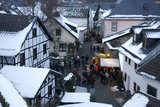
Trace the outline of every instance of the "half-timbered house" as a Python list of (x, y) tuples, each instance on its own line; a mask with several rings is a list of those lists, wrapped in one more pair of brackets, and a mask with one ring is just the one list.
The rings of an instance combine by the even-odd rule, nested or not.
[(51, 39), (49, 34), (44, 26), (38, 17), (34, 17), (21, 15), (11, 15), (1, 14), (0, 17), (0, 68), (1, 68), (5, 65), (15, 65), (19, 66), (38, 67), (49, 67), (49, 40)]
[(57, 82), (55, 82), (57, 77), (60, 77), (61, 75), (62, 74), (55, 71), (51, 70), (47, 68), (35, 68), (27, 67), (13, 66), (9, 65), (11, 66), (5, 66), (1, 69), (0, 74), (2, 75), (10, 81), (18, 92), (26, 101), (28, 105), (28, 106), (35, 107), (42, 107), (49, 104), (50, 102), (55, 100), (56, 90), (56, 86)]

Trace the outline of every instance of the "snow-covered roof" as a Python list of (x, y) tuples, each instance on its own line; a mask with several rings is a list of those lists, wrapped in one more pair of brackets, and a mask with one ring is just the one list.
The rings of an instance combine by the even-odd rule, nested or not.
[(59, 106), (56, 107), (114, 107), (110, 104), (99, 103), (93, 102), (89, 102), (87, 103), (82, 103), (74, 104), (70, 104)]
[(160, 31), (156, 32), (147, 32), (145, 33), (147, 37), (148, 38), (152, 38), (153, 39), (160, 38)]
[(119, 52), (128, 57), (133, 61), (138, 64), (141, 62), (141, 59), (137, 58), (138, 57), (135, 57), (132, 55), (127, 51), (121, 47), (119, 48)]
[[(10, 81), (4, 76), (0, 73), (0, 92), (2, 96), (5, 100), (5, 103), (6, 101), (9, 105), (9, 107), (27, 107), (27, 105), (23, 98), (22, 98), (18, 92), (13, 85), (11, 81)], [(1, 105), (0, 103), (0, 107), (3, 107)]]
[(160, 21), (153, 21), (149, 24), (148, 25), (147, 27), (140, 26), (136, 27), (137, 26), (133, 27), (134, 34), (135, 33), (136, 34), (140, 34), (143, 29), (155, 29), (159, 27), (160, 25)]
[(100, 61), (100, 66), (103, 67), (119, 67), (120, 65), (119, 64), (119, 60), (118, 59), (110, 58), (101, 58)]
[(7, 79), (11, 81), (16, 89), (17, 89), (21, 96), (23, 96), (25, 98), (34, 98), (36, 94), (43, 82), (50, 70), (46, 68), (33, 68), (27, 67), (11, 66), (4, 66), (1, 70), (1, 74), (4, 75)]
[(76, 92), (78, 93), (66, 92), (65, 93), (61, 101), (63, 103), (79, 103), (90, 102), (90, 93), (80, 93)]
[(149, 100), (146, 96), (142, 95), (144, 94), (136, 93), (133, 97), (124, 104), (123, 107), (146, 107), (149, 101)]
[(137, 44), (133, 44), (133, 37), (131, 37), (127, 42), (122, 45), (123, 49), (124, 48), (136, 56), (143, 60), (147, 55), (148, 54), (143, 53), (142, 48), (142, 43)]
[(110, 50), (118, 50), (120, 48), (118, 47), (114, 47), (108, 42), (106, 42), (106, 44)]
[(100, 8), (100, 12), (101, 10), (103, 12), (101, 16), (102, 20), (103, 19), (109, 15), (110, 15), (111, 11), (111, 9), (107, 10), (104, 10)]
[(20, 31), (16, 32), (0, 31), (0, 56), (14, 56), (18, 54), (25, 39), (33, 24), (33, 22), (31, 22), (27, 27)]
[[(76, 30), (79, 30), (77, 29), (78, 26), (77, 25), (69, 21), (68, 19), (61, 15), (61, 13), (59, 17), (55, 17), (55, 18), (66, 30), (69, 31), (73, 36), (76, 37), (77, 39), (79, 39), (79, 34), (78, 31), (76, 32), (71, 29), (68, 25), (70, 25), (76, 28)], [(67, 25), (67, 24), (69, 24)]]
[(129, 33), (130, 33), (130, 29), (127, 29), (122, 31), (109, 35), (105, 36), (102, 40), (103, 44), (104, 43), (117, 38), (125, 35)]

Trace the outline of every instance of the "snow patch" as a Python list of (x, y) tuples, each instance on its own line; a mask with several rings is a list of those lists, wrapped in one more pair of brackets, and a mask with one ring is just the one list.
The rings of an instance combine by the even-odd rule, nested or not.
[(78, 93), (65, 92), (65, 93), (61, 101), (63, 103), (79, 103), (90, 102), (90, 93), (80, 93), (76, 92)]
[(147, 97), (139, 93), (136, 93), (132, 98), (123, 105), (123, 107), (146, 107), (147, 103), (148, 105), (149, 99)]
[(69, 73), (64, 79), (66, 81), (70, 80), (73, 76), (73, 73)]

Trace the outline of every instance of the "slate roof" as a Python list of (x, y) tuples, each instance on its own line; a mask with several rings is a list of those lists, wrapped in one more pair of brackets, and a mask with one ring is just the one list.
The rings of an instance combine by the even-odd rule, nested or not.
[(140, 64), (141, 65), (139, 69), (137, 71), (138, 74), (144, 75), (145, 73), (145, 77), (146, 76), (150, 78), (155, 79), (160, 81), (160, 45), (158, 45), (147, 57), (147, 58), (143, 60)]
[(122, 0), (122, 2), (121, 2), (117, 5), (114, 6), (116, 7), (112, 10), (112, 14), (111, 15), (119, 14), (128, 15), (160, 15), (160, 11), (159, 13), (160, 8), (160, 4), (156, 4), (156, 0)]
[(28, 26), (33, 19), (33, 17), (30, 17), (22, 15), (14, 15), (4, 14), (0, 14), (0, 31), (3, 31), (16, 32), (21, 30)]

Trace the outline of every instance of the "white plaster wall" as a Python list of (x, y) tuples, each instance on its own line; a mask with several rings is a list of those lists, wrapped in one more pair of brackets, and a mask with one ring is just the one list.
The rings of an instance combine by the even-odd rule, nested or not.
[[(160, 87), (159, 89), (160, 85), (160, 82), (156, 80), (151, 79), (144, 76), (142, 76), (136, 73), (134, 69), (134, 63), (135, 62), (131, 61), (131, 65), (129, 65), (129, 64), (125, 62), (125, 57), (124, 55), (122, 63), (123, 61), (124, 65), (123, 63), (124, 68), (123, 66), (124, 69), (122, 71), (124, 76), (124, 72), (125, 73), (127, 74), (127, 78), (126, 82), (124, 81), (125, 88), (127, 89), (127, 85), (129, 81), (130, 83), (129, 89), (131, 92), (131, 94), (134, 94), (134, 90), (133, 88), (134, 82), (138, 85), (140, 86), (140, 91), (145, 92), (147, 95), (147, 85), (150, 85), (156, 88), (157, 90), (157, 98), (160, 99)], [(128, 80), (128, 75), (130, 78), (130, 80)], [(122, 59), (121, 57), (120, 60)]]

